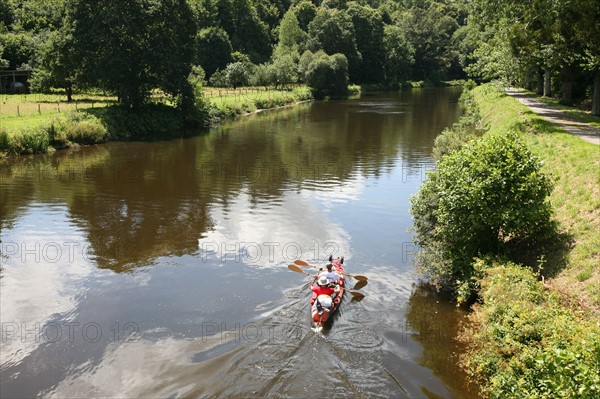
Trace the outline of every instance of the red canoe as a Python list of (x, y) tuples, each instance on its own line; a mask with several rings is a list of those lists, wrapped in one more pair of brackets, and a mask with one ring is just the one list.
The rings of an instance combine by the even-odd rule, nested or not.
[[(316, 331), (320, 331), (326, 321), (330, 319), (339, 306), (341, 302), (345, 289), (345, 282), (343, 264), (343, 257), (340, 261), (339, 257), (338, 259), (332, 259), (331, 262), (333, 265), (332, 271), (338, 273), (341, 277), (338, 281), (340, 289), (338, 293), (333, 295), (330, 307), (319, 305), (323, 302), (328, 302), (326, 301), (317, 301), (317, 294), (313, 292), (311, 300), (311, 312), (313, 329)], [(318, 275), (313, 281), (309, 288), (312, 289), (317, 284)]]

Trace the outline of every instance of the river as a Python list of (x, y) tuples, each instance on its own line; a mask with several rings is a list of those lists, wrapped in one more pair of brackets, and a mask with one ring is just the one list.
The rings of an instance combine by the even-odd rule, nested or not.
[[(302, 104), (291, 108), (257, 114), (221, 125), (200, 136), (163, 142), (113, 143), (11, 160), (0, 167), (0, 221), (3, 259), (0, 280), (2, 339), (0, 369), (1, 397), (242, 397), (307, 398), (323, 396), (383, 398), (464, 398), (473, 396), (456, 364), (455, 352), (461, 350), (454, 339), (459, 321), (466, 314), (422, 285), (415, 271), (409, 200), (433, 166), (431, 154), (434, 137), (459, 118), (458, 89), (446, 88), (363, 95), (357, 99)], [(331, 254), (344, 257), (347, 272), (369, 276), (369, 283), (359, 290), (366, 296), (361, 302), (346, 294), (332, 324), (320, 336), (309, 329), (309, 277), (288, 270), (287, 265), (299, 258), (320, 264)]]

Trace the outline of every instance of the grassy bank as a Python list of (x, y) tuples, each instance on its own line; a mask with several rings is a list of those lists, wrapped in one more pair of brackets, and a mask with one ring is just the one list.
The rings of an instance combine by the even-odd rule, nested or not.
[[(114, 104), (117, 98), (101, 96), (77, 96), (72, 103), (61, 102), (65, 96), (32, 94), (26, 95), (2, 96), (0, 114), (0, 156), (43, 153), (53, 149), (64, 148), (79, 144), (93, 144), (111, 140), (142, 140), (165, 139), (188, 134), (190, 123), (182, 118), (180, 114), (168, 101), (154, 98), (152, 103), (135, 113), (130, 112)], [(306, 87), (298, 87), (292, 90), (269, 90), (253, 88), (244, 88), (236, 90), (220, 89), (207, 89), (204, 94), (201, 107), (194, 116), (195, 126), (205, 126), (259, 110), (270, 109), (312, 99), (311, 91)]]
[(555, 259), (548, 259), (545, 273), (554, 287), (585, 307), (599, 309), (600, 305), (600, 231), (600, 152), (598, 146), (584, 141), (562, 130), (558, 126), (544, 120), (494, 86), (484, 85), (473, 90), (475, 102), (479, 109), (485, 125), (490, 132), (516, 130), (524, 133), (523, 138), (531, 150), (544, 161), (544, 171), (555, 178), (555, 187), (550, 198), (560, 230), (569, 238), (570, 250), (565, 254), (556, 254)]
[(476, 306), (469, 325), (465, 329), (461, 338), (469, 344), (469, 350), (463, 357), (462, 362), (469, 374), (477, 381), (486, 396), (513, 398), (519, 397), (536, 398), (572, 397), (591, 398), (600, 396), (600, 322), (600, 233), (600, 151), (599, 146), (583, 141), (535, 115), (496, 86), (488, 84), (475, 88), (473, 92), (474, 104), (478, 109), (485, 127), (489, 132), (518, 131), (530, 150), (544, 161), (543, 171), (553, 177), (556, 186), (550, 197), (554, 215), (564, 246), (558, 246), (543, 259), (542, 278), (528, 268), (510, 263), (485, 265), (479, 282), (481, 305)]

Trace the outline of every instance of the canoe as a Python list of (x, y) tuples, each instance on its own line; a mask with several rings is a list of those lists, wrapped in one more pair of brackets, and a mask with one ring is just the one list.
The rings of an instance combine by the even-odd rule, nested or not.
[(330, 259), (333, 266), (332, 272), (333, 271), (343, 276), (338, 281), (340, 288), (339, 293), (335, 294), (330, 307), (322, 306), (318, 306), (317, 294), (311, 290), (317, 284), (318, 276), (317, 276), (310, 285), (311, 292), (312, 292), (311, 303), (311, 319), (313, 330), (318, 332), (322, 330), (324, 323), (331, 319), (341, 302), (345, 291), (345, 283), (343, 263), (343, 259)]

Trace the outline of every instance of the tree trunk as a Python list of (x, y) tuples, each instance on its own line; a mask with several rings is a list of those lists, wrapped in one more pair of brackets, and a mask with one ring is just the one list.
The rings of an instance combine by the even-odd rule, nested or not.
[(600, 116), (600, 70), (596, 72), (596, 74), (594, 80), (593, 100), (592, 103), (592, 114), (596, 116)]
[(543, 96), (548, 97), (552, 96), (551, 95), (551, 71), (548, 69), (544, 71), (544, 87)]
[(541, 68), (537, 68), (536, 75), (537, 84), (536, 85), (536, 94), (541, 95), (543, 94), (544, 90), (544, 72)]
[(566, 105), (572, 105), (573, 102), (572, 99), (573, 80), (572, 76), (573, 76), (571, 67), (567, 65), (564, 65), (561, 71), (562, 86), (562, 90), (560, 103)]

